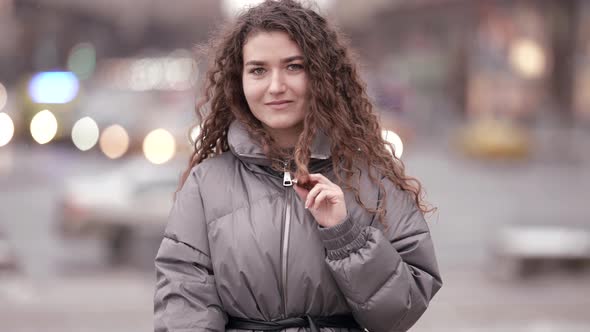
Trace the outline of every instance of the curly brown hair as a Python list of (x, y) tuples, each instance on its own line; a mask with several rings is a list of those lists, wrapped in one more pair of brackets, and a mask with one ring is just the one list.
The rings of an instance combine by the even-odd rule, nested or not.
[[(200, 122), (201, 131), (194, 143), (194, 149), (188, 167), (182, 176), (180, 187), (185, 182), (192, 168), (206, 159), (229, 150), (227, 133), (232, 120), (240, 120), (254, 139), (265, 148), (268, 158), (274, 161), (273, 168), (281, 171), (284, 166), (279, 160), (287, 160), (295, 166), (297, 179), (308, 175), (312, 141), (319, 129), (331, 128), (324, 133), (330, 138), (332, 165), (338, 184), (354, 192), (357, 202), (370, 212), (375, 213), (382, 223), (386, 212), (379, 203), (377, 209), (369, 209), (361, 202), (358, 189), (351, 184), (358, 165), (363, 164), (390, 180), (400, 189), (411, 193), (418, 207), (423, 213), (432, 211), (424, 202), (420, 183), (414, 178), (406, 176), (403, 162), (386, 149), (387, 144), (393, 151), (394, 147), (382, 138), (380, 125), (366, 92), (366, 88), (357, 71), (356, 62), (339, 32), (321, 15), (293, 0), (268, 0), (244, 12), (212, 38), (206, 50), (211, 60), (204, 84), (202, 97), (197, 104), (196, 112)], [(242, 87), (243, 59), (243, 46), (255, 32), (285, 32), (300, 48), (305, 57), (303, 65), (309, 78), (308, 107), (304, 120), (304, 128), (293, 151), (279, 148), (269, 133), (265, 131), (260, 121), (250, 112)], [(383, 190), (383, 183), (369, 170), (370, 179)], [(386, 192), (380, 199), (385, 200)]]

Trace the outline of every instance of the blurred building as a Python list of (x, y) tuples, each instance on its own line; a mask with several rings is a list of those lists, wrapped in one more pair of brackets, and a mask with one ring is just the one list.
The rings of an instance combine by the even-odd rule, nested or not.
[[(589, 28), (590, 4), (582, 0), (397, 0), (337, 1), (323, 0), (320, 9), (332, 17), (350, 39), (363, 64), (362, 71), (378, 110), (404, 138), (411, 136), (412, 129), (402, 129), (424, 126), (428, 134), (449, 124), (480, 118), (506, 119), (529, 126), (548, 114), (567, 124), (588, 122), (590, 106)], [(58, 116), (58, 136), (66, 137), (74, 121), (88, 114), (81, 105), (89, 106), (88, 97), (94, 95), (115, 95), (119, 92), (97, 90), (110, 84), (116, 90), (125, 89), (158, 96), (160, 102), (179, 98), (177, 94), (163, 89), (156, 76), (169, 75), (171, 70), (159, 68), (172, 57), (193, 57), (191, 47), (204, 42), (225, 16), (229, 3), (236, 4), (241, 1), (181, 0), (171, 3), (149, 0), (120, 1), (31, 0), (0, 0), (0, 82), (8, 89), (8, 112), (18, 114), (16, 136), (22, 135), (35, 113), (49, 108)], [(81, 81), (76, 98), (60, 105), (40, 103), (30, 99), (27, 86), (36, 72), (73, 71)], [(195, 86), (184, 84), (184, 98), (194, 98)], [(176, 66), (171, 75), (177, 75), (188, 67)], [(128, 107), (118, 113), (130, 112)], [(195, 102), (187, 99), (186, 106)], [(165, 109), (178, 107), (170, 104)], [(129, 84), (120, 84), (121, 78)]]
[[(382, 82), (382, 94), (389, 96), (400, 95), (399, 99), (405, 99), (405, 108), (432, 113), (455, 111), (468, 116), (487, 114), (517, 118), (527, 118), (546, 110), (566, 116), (587, 117), (589, 107), (588, 84), (588, 14), (590, 5), (587, 1), (525, 0), (514, 1), (496, 0), (465, 1), (461, 0), (384, 1), (374, 0), (368, 5), (345, 1), (334, 9), (334, 14), (350, 33), (353, 41), (367, 62), (372, 64), (378, 82)], [(402, 107), (399, 101), (389, 105)]]
[(221, 17), (219, 1), (211, 0), (192, 1), (188, 0), (175, 1), (173, 6), (163, 1), (140, 0), (130, 1), (86, 1), (64, 0), (1, 0), (0, 5), (0, 16), (4, 17), (0, 31), (0, 57), (1, 79), (5, 81), (13, 81), (26, 72), (65, 69), (67, 64), (68, 54), (75, 45), (84, 42), (93, 44), (98, 58), (119, 57), (132, 55), (146, 48), (159, 49), (172, 49), (186, 47), (205, 40), (211, 29)]

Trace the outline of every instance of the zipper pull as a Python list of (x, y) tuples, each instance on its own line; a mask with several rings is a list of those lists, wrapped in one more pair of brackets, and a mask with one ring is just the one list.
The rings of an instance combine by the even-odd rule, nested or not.
[(287, 161), (283, 161), (284, 167), (283, 186), (287, 187), (291, 187), (293, 184), (293, 183), (290, 172), (289, 171), (289, 166), (288, 168), (289, 162)]
[(290, 172), (285, 170), (284, 173), (283, 182), (283, 186), (287, 187), (291, 187), (293, 184), (293, 183)]

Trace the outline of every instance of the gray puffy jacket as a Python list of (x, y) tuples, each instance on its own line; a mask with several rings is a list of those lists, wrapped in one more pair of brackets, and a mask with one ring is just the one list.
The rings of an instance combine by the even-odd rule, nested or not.
[[(276, 320), (289, 317), (352, 314), (360, 325), (372, 332), (408, 330), (424, 312), (432, 298), (442, 285), (428, 226), (410, 196), (385, 178), (381, 179), (387, 192), (387, 228), (357, 203), (352, 192), (344, 191), (349, 216), (342, 224), (329, 228), (320, 228), (291, 186), (283, 186), (283, 175), (272, 171), (260, 147), (253, 143), (244, 127), (234, 121), (228, 133), (230, 151), (206, 160), (194, 168), (177, 197), (170, 214), (165, 234), (155, 261), (157, 276), (155, 296), (155, 332), (224, 331), (228, 315), (259, 320)], [(321, 173), (334, 180), (331, 164), (329, 141), (319, 134), (313, 145), (310, 172)], [(375, 208), (380, 192), (364, 171), (358, 183), (363, 204)], [(322, 328), (322, 331), (349, 331), (345, 329)], [(284, 331), (306, 331), (306, 328), (292, 328)]]

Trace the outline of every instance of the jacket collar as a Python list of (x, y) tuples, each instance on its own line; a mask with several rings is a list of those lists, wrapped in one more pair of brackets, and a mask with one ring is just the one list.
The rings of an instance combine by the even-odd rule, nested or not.
[[(236, 119), (230, 125), (228, 132), (228, 142), (230, 149), (235, 156), (244, 162), (251, 163), (263, 166), (270, 166), (271, 162), (265, 154), (261, 146), (252, 139), (244, 125)], [(318, 132), (312, 145), (311, 152), (311, 160), (330, 160), (331, 152), (330, 140), (323, 132)]]

